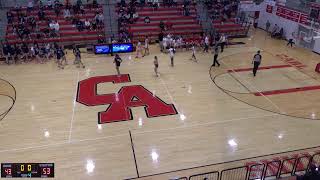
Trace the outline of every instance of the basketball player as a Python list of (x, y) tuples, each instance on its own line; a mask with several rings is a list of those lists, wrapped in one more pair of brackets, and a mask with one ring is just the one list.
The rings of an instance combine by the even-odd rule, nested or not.
[(64, 46), (62, 44), (61, 48), (62, 52), (62, 56), (61, 65), (64, 61), (64, 66), (67, 65), (68, 65), (66, 58), (65, 54), (66, 56), (66, 54)]
[(145, 43), (145, 51), (143, 57), (150, 54), (149, 49), (149, 41), (148, 36), (146, 36)]
[(153, 61), (154, 65), (154, 71), (156, 75), (157, 78), (158, 76), (158, 69), (159, 65), (157, 56), (154, 57), (154, 63)]
[(214, 54), (214, 60), (212, 66), (215, 66), (216, 62), (219, 68), (220, 64), (218, 61), (219, 49), (219, 47), (218, 46), (215, 46), (215, 48), (213, 52)]
[(64, 69), (63, 65), (62, 64), (62, 59), (64, 55), (63, 49), (60, 47), (56, 50), (56, 59), (57, 57), (58, 68), (63, 69)]
[(174, 65), (174, 59), (175, 49), (171, 46), (169, 50), (169, 52), (171, 63), (172, 68)]
[(204, 52), (208, 52), (209, 48), (209, 38), (210, 37), (206, 36), (204, 42), (205, 45)]
[(142, 54), (142, 50), (141, 43), (142, 42), (138, 41), (137, 46), (137, 51), (136, 49), (137, 55), (136, 53), (136, 58), (139, 58)]
[(220, 42), (221, 50), (221, 54), (224, 50), (224, 46), (226, 45), (226, 40), (227, 42), (226, 36), (223, 34), (222, 34), (219, 41)]
[(119, 70), (122, 60), (118, 54), (116, 54), (114, 59), (113, 64), (114, 62), (116, 66), (116, 70), (119, 77), (120, 74), (120, 68)]
[(253, 71), (253, 75), (256, 76), (257, 71), (260, 64), (261, 64), (262, 56), (261, 57), (260, 51), (256, 51), (258, 52), (254, 55), (253, 59), (252, 64), (254, 64)]
[(80, 68), (80, 64), (82, 68), (86, 68), (85, 67), (82, 62), (81, 59), (81, 53), (79, 49), (75, 44), (73, 47), (73, 53), (75, 57), (74, 65), (75, 63), (77, 66), (77, 68)]
[(191, 48), (192, 52), (192, 56), (190, 60), (195, 60), (193, 61), (197, 62), (197, 59), (195, 55), (196, 51), (195, 53), (196, 50), (195, 47), (195, 44), (193, 43)]

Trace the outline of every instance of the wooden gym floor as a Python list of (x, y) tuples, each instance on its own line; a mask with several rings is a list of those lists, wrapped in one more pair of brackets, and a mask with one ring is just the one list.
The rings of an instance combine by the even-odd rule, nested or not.
[[(168, 104), (173, 104), (179, 114), (148, 118), (143, 107), (132, 108), (133, 120), (112, 123), (98, 124), (98, 113), (106, 110), (108, 105), (86, 106), (75, 101), (77, 94), (78, 82), (90, 77), (112, 75), (116, 74), (112, 57), (98, 56), (83, 53), (83, 61), (86, 65), (86, 69), (78, 69), (72, 64), (73, 56), (69, 52), (68, 57), (69, 65), (63, 70), (59, 70), (54, 62), (12, 65), (8, 66), (3, 63), (0, 67), (0, 77), (13, 85), (16, 91), (16, 100), (11, 110), (0, 122), (0, 162), (55, 162), (55, 179), (66, 180), (97, 179), (116, 180), (154, 174), (239, 159), (319, 146), (320, 112), (320, 75), (313, 72), (315, 64), (319, 62), (320, 56), (304, 49), (286, 47), (286, 42), (272, 39), (260, 30), (250, 32), (250, 38), (236, 39), (232, 41), (242, 41), (247, 44), (227, 47), (224, 53), (220, 54), (221, 67), (210, 68), (213, 57), (211, 53), (197, 52), (198, 63), (189, 60), (191, 52), (177, 52), (175, 59), (175, 67), (169, 67), (169, 55), (160, 53), (157, 46), (152, 46), (151, 55), (136, 60), (128, 54), (122, 54), (123, 62), (121, 68), (122, 74), (129, 74), (131, 82), (118, 84), (108, 83), (99, 84), (97, 91), (100, 94), (116, 93), (123, 86), (141, 85)], [(1, 80), (1, 94), (9, 95), (0, 97), (0, 114), (11, 107), (14, 90)], [(250, 70), (252, 57), (259, 48), (262, 52), (262, 68), (254, 79)], [(153, 71), (153, 55), (158, 55), (160, 66), (160, 77), (155, 77)]]

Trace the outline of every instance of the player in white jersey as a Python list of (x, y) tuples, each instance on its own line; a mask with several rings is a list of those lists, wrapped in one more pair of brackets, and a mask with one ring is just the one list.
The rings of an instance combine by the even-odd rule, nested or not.
[(192, 52), (192, 56), (190, 60), (195, 60), (193, 61), (197, 62), (197, 59), (195, 55), (196, 51), (195, 44), (193, 43), (191, 48)]
[(174, 59), (175, 49), (172, 47), (170, 47), (169, 52), (171, 63), (172, 68), (174, 65)]
[(138, 41), (136, 49), (136, 58), (140, 58), (138, 57), (142, 56), (142, 50), (141, 43), (142, 42)]
[(145, 51), (143, 56), (145, 56), (150, 54), (149, 49), (149, 41), (148, 36), (146, 36), (145, 43)]

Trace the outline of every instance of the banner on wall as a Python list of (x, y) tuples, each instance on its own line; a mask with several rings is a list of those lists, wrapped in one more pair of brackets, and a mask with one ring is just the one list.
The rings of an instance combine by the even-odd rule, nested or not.
[(273, 6), (269, 5), (267, 5), (266, 10), (267, 13), (271, 13), (272, 15), (273, 10)]
[(276, 15), (283, 18), (296, 22), (306, 25), (309, 25), (309, 21), (308, 18), (309, 18), (308, 14), (293, 10), (283, 6), (277, 6)]

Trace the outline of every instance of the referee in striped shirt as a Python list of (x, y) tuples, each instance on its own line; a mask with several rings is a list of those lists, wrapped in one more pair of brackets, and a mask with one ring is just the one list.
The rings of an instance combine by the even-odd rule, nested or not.
[(260, 53), (260, 51), (256, 51), (258, 52), (254, 55), (252, 63), (254, 65), (253, 70), (253, 75), (256, 76), (256, 74), (260, 64), (261, 64), (262, 57)]

